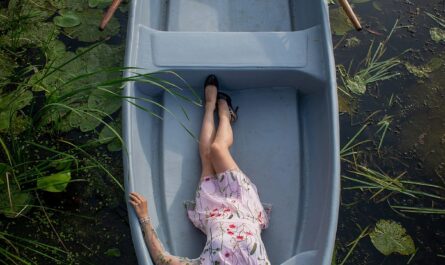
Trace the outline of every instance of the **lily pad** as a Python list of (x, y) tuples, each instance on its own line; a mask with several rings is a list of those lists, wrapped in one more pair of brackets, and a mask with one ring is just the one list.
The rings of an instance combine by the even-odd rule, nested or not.
[(81, 22), (79, 18), (73, 11), (67, 10), (62, 10), (60, 11), (59, 12), (60, 16), (56, 16), (53, 20), (56, 25), (61, 27), (66, 28), (73, 27), (78, 25), (82, 23)]
[(384, 219), (378, 221), (373, 231), (369, 234), (372, 244), (383, 254), (387, 256), (393, 253), (398, 253), (402, 255), (412, 255), (415, 251), (415, 246), (413, 240), (410, 236), (406, 234), (406, 230), (398, 223), (391, 220), (382, 220)]
[[(104, 126), (104, 127), (99, 134), (99, 142), (102, 144), (107, 144), (107, 149), (111, 152), (116, 151), (120, 151), (122, 148), (121, 142), (115, 132), (112, 131), (108, 126)], [(109, 124), (120, 136), (121, 134), (121, 123), (119, 118)]]
[(107, 26), (104, 31), (99, 31), (99, 25), (101, 21), (103, 15), (101, 10), (97, 9), (87, 9), (81, 12), (76, 12), (76, 14), (82, 22), (81, 24), (75, 27), (64, 28), (65, 33), (70, 37), (75, 38), (81, 41), (88, 42), (93, 42), (104, 39), (108, 37), (113, 36), (119, 33), (120, 27), (118, 20), (114, 17), (112, 18)]
[(345, 35), (345, 34), (353, 29), (353, 25), (352, 24), (349, 20), (346, 14), (343, 10), (342, 8), (332, 8), (334, 9), (330, 9), (330, 21), (332, 33), (339, 36)]
[(37, 188), (43, 190), (50, 192), (60, 192), (64, 191), (71, 179), (71, 172), (69, 171), (64, 171), (66, 172), (61, 172), (47, 176), (38, 178), (37, 181)]
[(441, 29), (441, 28), (434, 27), (430, 29), (430, 35), (432, 40), (436, 42), (438, 42), (445, 41), (445, 30)]

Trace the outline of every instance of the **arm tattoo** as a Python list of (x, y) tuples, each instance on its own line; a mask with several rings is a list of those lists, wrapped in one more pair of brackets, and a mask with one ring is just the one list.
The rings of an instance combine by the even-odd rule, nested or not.
[(151, 255), (154, 259), (156, 265), (202, 265), (199, 258), (193, 260), (183, 257), (177, 257), (172, 255), (166, 251), (165, 251), (164, 247), (158, 237), (157, 234), (152, 225), (151, 222), (147, 222), (142, 226), (145, 242)]

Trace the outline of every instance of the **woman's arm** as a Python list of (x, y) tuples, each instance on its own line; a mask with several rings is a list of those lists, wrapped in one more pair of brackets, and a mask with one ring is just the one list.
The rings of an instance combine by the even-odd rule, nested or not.
[(130, 202), (133, 206), (138, 217), (141, 222), (141, 227), (143, 231), (144, 235), (145, 242), (152, 257), (156, 265), (197, 265), (201, 264), (199, 259), (189, 260), (191, 259), (180, 257), (174, 256), (169, 253), (165, 250), (154, 229), (151, 222), (151, 219), (149, 218), (147, 202), (145, 198), (141, 195), (137, 193), (133, 192), (130, 195)]

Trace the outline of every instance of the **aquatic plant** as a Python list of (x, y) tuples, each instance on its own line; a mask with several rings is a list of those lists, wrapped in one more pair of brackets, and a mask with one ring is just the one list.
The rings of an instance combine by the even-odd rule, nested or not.
[(374, 228), (369, 234), (372, 243), (380, 252), (386, 256), (394, 253), (398, 253), (402, 255), (410, 255), (416, 252), (414, 241), (406, 232), (406, 229), (404, 228), (398, 223), (391, 220), (379, 220), (376, 224)]
[(370, 227), (365, 227), (364, 229), (360, 229), (361, 231), (357, 238), (355, 239), (346, 246), (350, 246), (350, 247), (346, 255), (343, 259), (341, 263), (338, 265), (344, 265), (347, 261), (357, 246), (359, 242), (369, 234), (369, 230), (367, 229)]
[(367, 86), (376, 82), (391, 79), (401, 74), (392, 70), (402, 62), (397, 57), (393, 57), (388, 59), (382, 60), (383, 57), (386, 51), (386, 46), (394, 31), (398, 22), (397, 20), (396, 23), (386, 39), (378, 44), (376, 49), (374, 51), (374, 41), (372, 41), (361, 69), (350, 75), (350, 69), (347, 70), (343, 65), (337, 65), (337, 68), (342, 85), (338, 86), (339, 90), (349, 96), (358, 95), (362, 95), (366, 92)]
[(17, 236), (6, 232), (0, 231), (0, 255), (2, 264), (35, 264), (32, 259), (23, 255), (22, 250), (25, 250), (34, 255), (39, 256), (54, 263), (58, 264), (62, 264), (71, 260), (70, 256), (68, 252), (58, 247), (42, 243), (35, 240)]
[(436, 208), (420, 207), (405, 206), (391, 205), (391, 209), (392, 208), (401, 212), (406, 213), (425, 214), (433, 214), (444, 215), (445, 213), (445, 209)]
[[(442, 200), (445, 200), (445, 197), (436, 194), (432, 191), (440, 191), (445, 189), (444, 187), (433, 184), (408, 180), (404, 180), (401, 178), (407, 174), (404, 172), (395, 177), (391, 177), (386, 174), (361, 165), (357, 165), (356, 169), (349, 171), (355, 175), (352, 177), (343, 175), (342, 178), (350, 181), (353, 183), (357, 183), (357, 185), (347, 186), (342, 189), (348, 190), (369, 190), (373, 195), (368, 199), (373, 199), (382, 194), (382, 197), (376, 201), (381, 202), (396, 194), (399, 194), (414, 198), (424, 197)], [(423, 191), (422, 188), (433, 189), (430, 191)]]
[(377, 150), (381, 150), (380, 149), (383, 143), (383, 141), (386, 135), (386, 133), (392, 121), (392, 116), (390, 115), (385, 115), (377, 124), (378, 127), (379, 125), (378, 131), (377, 129), (376, 134), (379, 134), (380, 132), (380, 140), (378, 145)]
[(445, 19), (443, 19), (428, 12), (425, 12), (427, 15), (428, 16), (434, 20), (441, 28), (436, 27), (432, 27), (430, 30), (430, 35), (432, 40), (436, 42), (438, 42), (445, 41)]
[(362, 152), (355, 149), (362, 145), (371, 141), (369, 139), (357, 142), (356, 141), (358, 138), (368, 126), (368, 123), (365, 123), (351, 138), (340, 150), (340, 159), (346, 162), (353, 163), (347, 157), (352, 156), (354, 157)]

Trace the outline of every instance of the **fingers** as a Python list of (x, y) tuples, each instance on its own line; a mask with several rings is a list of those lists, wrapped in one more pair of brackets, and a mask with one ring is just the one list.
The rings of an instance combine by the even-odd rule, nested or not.
[(136, 192), (132, 192), (133, 195), (136, 196), (139, 200), (144, 201), (145, 201), (145, 197), (142, 195)]

